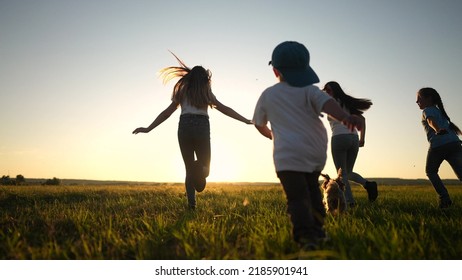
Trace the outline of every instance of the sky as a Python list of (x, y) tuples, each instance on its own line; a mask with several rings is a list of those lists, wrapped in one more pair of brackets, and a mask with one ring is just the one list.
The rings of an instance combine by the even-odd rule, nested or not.
[[(284, 41), (298, 41), (310, 49), (311, 65), (320, 78), (319, 87), (332, 80), (339, 82), (345, 91), (352, 96), (372, 99), (373, 105), (365, 115), (367, 123), (366, 146), (361, 148), (354, 170), (366, 177), (425, 178), (425, 161), (428, 145), (421, 121), (421, 111), (416, 104), (416, 92), (423, 87), (434, 87), (440, 94), (452, 122), (462, 126), (462, 95), (458, 86), (462, 76), (462, 16), (462, 2), (455, 0), (428, 1), (424, 0), (280, 1), (139, 1), (0, 0), (0, 149), (0, 175), (22, 175), (26, 178), (47, 178), (144, 181), (153, 182), (183, 182), (185, 173), (176, 135), (180, 110), (176, 111), (169, 119), (148, 134), (131, 134), (136, 127), (149, 125), (159, 113), (169, 105), (174, 81), (164, 85), (158, 74), (159, 69), (178, 64), (169, 51), (175, 52), (188, 66), (200, 65), (212, 71), (212, 88), (219, 101), (251, 119), (256, 102), (262, 91), (277, 82), (268, 63), (275, 46)], [(272, 157), (272, 142), (259, 134), (256, 129), (225, 116), (216, 110), (210, 110), (212, 159), (209, 181), (277, 182)], [(440, 169), (441, 178), (457, 178), (445, 162)], [(325, 172), (336, 174), (329, 148)], [(330, 128), (324, 119), (329, 134)]]

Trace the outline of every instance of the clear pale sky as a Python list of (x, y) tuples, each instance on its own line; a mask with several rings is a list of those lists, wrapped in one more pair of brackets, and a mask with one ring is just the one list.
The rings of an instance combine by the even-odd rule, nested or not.
[[(136, 127), (149, 125), (158, 114), (169, 105), (174, 81), (164, 86), (158, 75), (159, 69), (177, 64), (168, 50), (173, 51), (190, 66), (201, 65), (213, 71), (212, 88), (219, 100), (248, 118), (252, 118), (255, 103), (263, 90), (277, 82), (268, 63), (274, 47), (282, 41), (293, 40), (303, 43), (311, 52), (311, 63), (321, 80), (319, 88), (332, 79), (339, 82), (347, 93), (357, 97), (369, 98), (375, 103), (365, 115), (367, 122), (366, 146), (361, 148), (355, 170), (365, 177), (425, 178), (424, 166), (428, 144), (420, 121), (421, 111), (415, 103), (417, 89), (429, 86), (440, 92), (447, 111), (453, 122), (462, 127), (462, 94), (459, 88), (462, 75), (462, 2), (457, 0), (323, 1), (130, 1), (0, 0), (0, 175), (23, 175), (27, 178), (52, 178), (182, 182), (185, 173), (176, 135), (180, 109), (150, 134), (130, 134)], [(243, 124), (227, 117), (215, 110), (210, 110), (212, 153), (211, 181), (277, 182), (272, 161), (272, 143), (260, 135), (253, 126)], [(439, 173), (444, 178), (456, 178), (446, 162)], [(325, 171), (334, 175), (335, 171), (329, 149)]]

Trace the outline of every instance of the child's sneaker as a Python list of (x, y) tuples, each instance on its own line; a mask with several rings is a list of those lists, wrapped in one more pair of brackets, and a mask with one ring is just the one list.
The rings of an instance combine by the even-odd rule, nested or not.
[(444, 209), (449, 208), (452, 204), (452, 200), (448, 197), (449, 198), (440, 199), (439, 206), (440, 209)]
[(194, 183), (195, 190), (198, 192), (202, 192), (205, 188), (206, 184), (206, 177), (208, 176), (209, 170), (208, 172), (209, 169), (203, 166), (197, 161), (194, 162), (195, 167), (194, 178), (195, 178)]
[(315, 240), (306, 238), (302, 238), (296, 242), (298, 243), (300, 249), (303, 251), (313, 251), (318, 249), (318, 244)]
[(377, 199), (378, 195), (377, 183), (374, 181), (367, 181), (364, 187), (366, 190), (368, 194), (368, 198), (370, 202), (373, 202)]

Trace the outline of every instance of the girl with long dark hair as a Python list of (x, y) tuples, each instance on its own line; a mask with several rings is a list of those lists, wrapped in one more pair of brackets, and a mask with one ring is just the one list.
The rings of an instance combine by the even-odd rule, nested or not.
[(178, 131), (178, 140), (186, 171), (185, 185), (189, 209), (195, 209), (196, 205), (196, 191), (200, 192), (204, 190), (206, 183), (206, 178), (209, 174), (211, 156), (210, 133), (210, 128), (208, 112), (208, 107), (215, 108), (222, 113), (230, 117), (247, 124), (252, 124), (251, 120), (247, 119), (239, 114), (231, 108), (221, 104), (211, 90), (211, 72), (201, 66), (197, 66), (190, 68), (176, 56), (172, 53), (175, 57), (180, 65), (165, 68), (160, 71), (165, 83), (174, 78), (180, 78), (174, 87), (171, 100), (171, 104), (163, 111), (156, 118), (148, 127), (140, 127), (134, 130), (132, 134), (144, 133), (148, 133), (170, 117), (177, 108), (181, 106), (181, 113)]
[[(353, 171), (355, 162), (359, 151), (359, 147), (365, 146), (365, 139), (366, 125), (361, 128), (359, 138), (357, 131), (348, 129), (345, 125), (331, 117), (327, 116), (332, 130), (331, 145), (331, 150), (335, 166), (337, 170), (341, 167), (342, 176), (345, 187), (345, 195), (348, 205), (353, 207), (356, 203), (351, 191), (350, 180), (362, 185), (366, 190), (368, 194), (368, 198), (371, 202), (375, 201), (378, 195), (377, 183), (373, 181), (369, 181), (365, 179), (359, 174)], [(326, 83), (323, 90), (329, 95), (334, 98), (347, 113), (358, 116), (364, 119), (363, 114), (373, 103), (368, 99), (362, 99), (353, 97), (345, 93), (339, 84), (334, 81)]]

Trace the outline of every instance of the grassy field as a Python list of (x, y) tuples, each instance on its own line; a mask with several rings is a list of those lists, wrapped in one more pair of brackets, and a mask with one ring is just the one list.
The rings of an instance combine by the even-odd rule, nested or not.
[(453, 207), (444, 211), (437, 208), (436, 194), (430, 185), (379, 186), (380, 195), (378, 201), (372, 204), (367, 201), (366, 194), (359, 186), (352, 187), (359, 205), (344, 216), (326, 218), (326, 229), (332, 239), (318, 250), (309, 252), (300, 251), (291, 236), (291, 224), (287, 214), (284, 193), (279, 185), (224, 184), (212, 183), (198, 197), (198, 206), (195, 212), (187, 211), (183, 184), (164, 184), (136, 186), (16, 186), (0, 187), (0, 259), (213, 259), (344, 259), (353, 260), (376, 259), (462, 259), (462, 188), (458, 186), (448, 186), (454, 202)]

